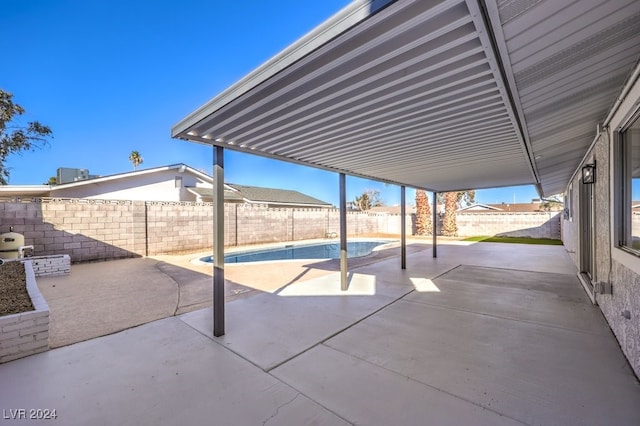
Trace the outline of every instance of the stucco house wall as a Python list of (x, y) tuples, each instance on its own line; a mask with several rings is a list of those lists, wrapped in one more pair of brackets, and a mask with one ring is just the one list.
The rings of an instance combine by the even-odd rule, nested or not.
[[(567, 188), (567, 195), (573, 207), (571, 215), (562, 217), (562, 237), (565, 247), (579, 270), (581, 269), (580, 210), (580, 170), (585, 164), (596, 163), (596, 181), (593, 188), (594, 194), (594, 265), (592, 284), (610, 283), (612, 288), (611, 294), (606, 294), (594, 292), (593, 297), (606, 319), (636, 375), (640, 376), (640, 257), (623, 250), (616, 245), (615, 210), (616, 188), (614, 183), (617, 170), (614, 161), (614, 133), (626, 122), (640, 100), (640, 82), (636, 82), (606, 128), (595, 139), (593, 145), (576, 171), (576, 175)], [(630, 311), (630, 319), (623, 316), (622, 311)]]
[(174, 169), (170, 169), (146, 174), (107, 180), (96, 179), (61, 188), (52, 187), (51, 197), (68, 198), (80, 198), (114, 200), (142, 200), (165, 201), (196, 201), (196, 196), (184, 188), (188, 186), (193, 187), (208, 184), (204, 180), (187, 172), (182, 173)]

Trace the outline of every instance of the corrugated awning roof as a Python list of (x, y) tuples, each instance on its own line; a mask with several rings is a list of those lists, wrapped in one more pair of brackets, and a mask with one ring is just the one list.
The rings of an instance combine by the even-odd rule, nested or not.
[(404, 0), (376, 2), (356, 0), (325, 23), (177, 124), (172, 130), (172, 136), (404, 185), (438, 191), (472, 189), (537, 183), (545, 194), (561, 193), (595, 135), (596, 125), (603, 121), (625, 79), (640, 55), (640, 2), (620, 0), (601, 1), (593, 0), (424, 1)]

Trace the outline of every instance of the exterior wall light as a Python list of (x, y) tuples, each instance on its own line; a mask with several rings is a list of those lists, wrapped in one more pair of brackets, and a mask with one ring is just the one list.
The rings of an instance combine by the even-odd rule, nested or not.
[(586, 164), (582, 169), (582, 183), (585, 184), (591, 184), (595, 183), (595, 163), (591, 164)]

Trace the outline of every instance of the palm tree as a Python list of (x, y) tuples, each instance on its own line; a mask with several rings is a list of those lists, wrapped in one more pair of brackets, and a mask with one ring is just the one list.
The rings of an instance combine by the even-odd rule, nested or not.
[(433, 233), (433, 228), (431, 218), (431, 213), (428, 196), (424, 190), (418, 189), (416, 191), (416, 234), (421, 236), (432, 235)]
[(137, 166), (143, 163), (143, 159), (138, 151), (134, 150), (135, 151), (132, 151), (129, 157), (129, 160), (133, 163), (134, 169), (135, 171), (137, 168)]
[(456, 213), (459, 208), (469, 206), (475, 203), (475, 190), (469, 190), (463, 191), (442, 193), (438, 193), (438, 203), (441, 203), (445, 205), (442, 227), (442, 234), (446, 236), (457, 236), (458, 229), (457, 226)]
[(442, 231), (442, 235), (447, 236), (456, 236), (458, 231), (457, 227), (456, 216), (456, 212), (458, 208), (458, 192), (448, 192), (444, 194), (444, 200), (445, 208), (443, 220)]

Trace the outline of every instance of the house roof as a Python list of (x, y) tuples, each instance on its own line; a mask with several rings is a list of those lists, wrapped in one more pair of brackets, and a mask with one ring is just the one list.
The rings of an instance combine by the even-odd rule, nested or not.
[[(488, 204), (477, 204), (464, 208), (457, 210), (466, 213), (509, 212), (518, 213), (522, 213), (546, 211), (542, 203), (532, 202), (530, 203), (510, 203)], [(556, 209), (552, 209), (549, 211), (560, 211), (557, 207)], [(562, 204), (558, 203), (559, 207)], [(479, 208), (473, 208), (475, 207), (481, 207)]]
[[(186, 187), (187, 190), (201, 197), (208, 198), (213, 198), (213, 187)], [(235, 191), (230, 189), (227, 185), (225, 185), (224, 194), (224, 198), (225, 202), (240, 202), (244, 201), (243, 197)]]
[(571, 0), (537, 1), (458, 0), (438, 1), (392, 0), (356, 0), (321, 25), (172, 127), (172, 136), (354, 175), (438, 192), (528, 184), (536, 184), (541, 194), (562, 193), (595, 137), (597, 123), (606, 124), (612, 107), (640, 57), (640, 2), (624, 0), (578, 2)]
[(331, 204), (305, 194), (292, 190), (259, 187), (242, 185), (227, 183), (227, 186), (236, 190), (241, 197), (247, 202), (258, 203), (264, 203), (290, 205), (303, 205), (328, 207), (332, 206)]
[(0, 185), (0, 197), (44, 197), (49, 195), (52, 186), (46, 185)]
[(502, 210), (501, 208), (497, 207), (494, 205), (490, 205), (478, 203), (476, 203), (469, 206), (465, 206), (457, 210), (460, 211), (464, 212), (471, 211), (498, 211)]
[[(205, 173), (181, 163), (171, 165), (121, 173), (57, 185), (8, 185), (0, 186), (0, 197), (14, 197), (19, 196), (44, 197), (51, 196), (51, 192), (57, 189), (72, 188), (115, 180), (140, 176), (167, 170), (177, 170), (181, 172), (187, 171), (197, 176), (206, 182), (213, 183), (213, 177)], [(331, 207), (331, 204), (299, 192), (291, 190), (259, 187), (225, 183), (224, 197), (226, 201), (235, 202), (260, 203), (317, 207)], [(186, 187), (187, 190), (202, 197), (213, 197), (213, 187), (197, 187)]]

